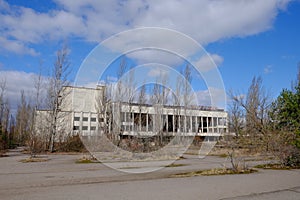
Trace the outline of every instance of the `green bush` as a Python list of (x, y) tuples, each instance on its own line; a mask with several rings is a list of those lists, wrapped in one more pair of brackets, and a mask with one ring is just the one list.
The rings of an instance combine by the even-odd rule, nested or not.
[(300, 150), (297, 148), (293, 148), (289, 153), (287, 157), (284, 159), (284, 163), (282, 163), (286, 166), (293, 167), (291, 168), (299, 167), (300, 165)]

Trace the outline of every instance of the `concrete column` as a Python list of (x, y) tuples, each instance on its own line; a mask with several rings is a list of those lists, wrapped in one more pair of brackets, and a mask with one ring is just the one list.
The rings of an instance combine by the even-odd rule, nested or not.
[(172, 119), (173, 124), (172, 131), (173, 129), (173, 134), (174, 136), (175, 128), (175, 117), (173, 112)]
[(207, 123), (207, 132), (209, 132), (209, 124), (208, 117), (206, 117)]
[(155, 120), (155, 114), (152, 114), (152, 130), (150, 130), (154, 133), (155, 130), (154, 130), (156, 118)]
[(134, 132), (135, 131), (134, 126), (135, 128), (134, 121), (134, 114), (131, 110), (132, 120), (132, 131)]
[(219, 118), (217, 116), (217, 126), (216, 124), (217, 128), (217, 132), (219, 133), (220, 132), (219, 127)]
[(187, 124), (186, 113), (184, 116), (184, 132), (187, 133)]
[(80, 125), (79, 130), (82, 131), (83, 121), (83, 112), (81, 112), (80, 115)]
[(190, 129), (192, 133), (192, 131), (193, 127), (192, 129), (193, 125), (192, 127), (193, 116), (189, 116), (190, 120)]
[(91, 112), (89, 112), (88, 117), (88, 122), (89, 126), (88, 124), (89, 128), (88, 126), (89, 134), (90, 136), (91, 134)]
[(215, 125), (215, 124), (214, 120), (215, 121), (214, 117), (211, 117), (211, 129), (212, 131), (210, 132), (214, 133), (215, 131), (215, 127), (214, 129)]
[(141, 133), (142, 128), (141, 127), (141, 111), (139, 114), (139, 130)]
[[(99, 116), (99, 114), (96, 114), (96, 133), (98, 133), (99, 127), (100, 124), (98, 120)], [(104, 117), (104, 116), (103, 115), (103, 117)], [(105, 120), (104, 119), (104, 121), (105, 121)]]
[(203, 116), (201, 116), (201, 132), (203, 133), (204, 132), (203, 121)]
[(124, 125), (125, 123), (124, 127), (124, 131), (127, 131), (128, 126), (127, 123), (127, 113), (128, 112), (124, 111), (124, 123), (125, 121)]
[(91, 120), (92, 114), (93, 113), (89, 112), (89, 125), (91, 128), (92, 123), (91, 125)]
[(181, 131), (181, 115), (178, 115), (178, 129), (180, 133)]
[(168, 134), (168, 114), (164, 115), (166, 116), (166, 131)]
[(74, 125), (74, 117), (75, 115), (73, 111), (71, 114), (71, 126), (72, 130), (71, 128), (72, 132), (72, 135), (74, 135), (74, 129), (73, 131)]
[(198, 130), (198, 116), (195, 116), (195, 130), (197, 136)]
[(146, 131), (148, 134), (148, 112), (146, 115)]

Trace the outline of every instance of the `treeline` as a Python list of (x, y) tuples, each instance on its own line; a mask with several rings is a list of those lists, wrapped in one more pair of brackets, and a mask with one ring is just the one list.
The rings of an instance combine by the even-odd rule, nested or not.
[(6, 82), (2, 80), (0, 80), (0, 150), (11, 148), (13, 145), (13, 135), (10, 133), (14, 132), (15, 126), (15, 119), (11, 114), (10, 106), (9, 103), (8, 99), (5, 98)]
[(230, 100), (229, 111), (229, 131), (236, 134), (233, 138), (228, 139), (231, 148), (247, 148), (253, 152), (264, 152), (272, 155), (279, 159), (282, 165), (287, 166), (300, 166), (300, 67), (299, 65), (297, 79), (291, 85), (291, 89), (283, 89), (279, 96), (275, 100), (271, 98), (267, 91), (263, 85), (263, 81), (261, 77), (254, 77), (246, 94), (238, 94), (231, 91), (229, 93)]
[[(60, 118), (58, 115), (60, 105), (63, 100), (62, 94), (64, 94), (64, 86), (70, 85), (68, 77), (71, 71), (68, 56), (69, 52), (68, 47), (64, 46), (56, 52), (56, 58), (51, 69), (51, 74), (48, 78), (43, 77), (40, 73), (33, 77), (34, 88), (34, 92), (30, 97), (26, 95), (24, 91), (20, 91), (20, 99), (16, 113), (12, 113), (6, 93), (7, 93), (5, 80), (0, 80), (0, 150), (4, 150), (9, 148), (13, 148), (17, 146), (27, 146), (29, 152), (33, 155), (40, 152), (49, 151), (54, 151), (55, 141), (54, 143), (55, 137), (59, 137), (57, 134), (57, 123)], [(74, 137), (67, 135), (64, 139), (59, 142), (57, 150), (68, 151), (77, 151), (84, 149), (79, 137)], [(43, 122), (39, 122), (36, 111), (42, 109), (48, 110), (49, 114)], [(42, 131), (35, 128), (40, 123), (46, 123), (41, 125), (46, 128)]]

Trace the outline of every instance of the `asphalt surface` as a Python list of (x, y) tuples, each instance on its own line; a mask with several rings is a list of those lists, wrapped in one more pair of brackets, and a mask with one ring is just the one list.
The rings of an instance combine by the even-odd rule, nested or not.
[[(165, 161), (145, 162), (137, 162), (133, 167), (127, 163), (118, 163), (114, 166), (120, 170), (113, 169), (100, 163), (86, 164), (75, 164), (75, 161), (83, 155), (45, 155), (40, 157), (50, 160), (45, 162), (23, 163), (19, 161), (29, 157), (17, 151), (10, 151), (8, 157), (4, 157), (0, 158), (0, 200), (23, 199), (91, 199), (131, 199), (135, 200), (146, 199), (157, 200), (198, 199), (203, 199), (207, 200), (211, 199), (252, 200), (262, 199), (283, 200), (300, 200), (300, 170), (260, 170), (254, 174), (237, 175), (203, 176), (180, 178), (170, 178), (171, 175), (183, 172), (220, 167), (224, 165), (229, 165), (229, 161), (224, 158), (213, 156), (208, 156), (203, 159), (200, 159), (192, 155), (184, 155), (185, 159), (176, 161), (175, 164), (181, 164), (177, 167), (163, 167), (166, 163)], [(161, 167), (161, 169), (150, 173), (137, 173), (150, 168), (148, 166), (156, 168)], [(247, 164), (251, 166), (260, 162), (250, 160)], [(122, 171), (130, 171), (135, 173), (126, 173)]]

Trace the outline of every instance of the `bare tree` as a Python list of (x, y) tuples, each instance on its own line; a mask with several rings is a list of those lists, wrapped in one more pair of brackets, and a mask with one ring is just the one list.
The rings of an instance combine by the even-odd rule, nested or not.
[(269, 96), (266, 92), (263, 86), (261, 77), (254, 77), (250, 86), (247, 94), (245, 99), (243, 95), (231, 95), (232, 102), (238, 107), (239, 106), (244, 110), (245, 116), (245, 126), (244, 130), (245, 132), (244, 139), (249, 141), (248, 142), (250, 146), (257, 147), (259, 146), (264, 147), (268, 150), (271, 135), (269, 130), (269, 119), (268, 114), (271, 102)]
[(118, 81), (115, 83), (111, 83), (106, 81), (104, 93), (97, 98), (97, 102), (96, 109), (98, 113), (98, 117), (99, 121), (104, 121), (105, 126), (101, 128), (107, 136), (113, 142), (117, 144), (120, 142), (118, 137), (122, 134), (121, 125), (121, 114), (122, 105), (126, 102), (132, 102), (133, 100), (132, 95), (133, 97), (133, 82), (134, 74), (132, 69), (130, 74), (126, 76), (127, 66), (126, 59), (121, 57), (119, 66), (117, 72), (117, 77)]
[(6, 80), (4, 79), (2, 80), (0, 80), (0, 121), (1, 131), (3, 131), (3, 120), (4, 116), (5, 104), (4, 96), (6, 89)]
[(41, 69), (42, 64), (40, 62), (40, 68), (39, 72), (36, 77), (35, 75), (33, 78), (35, 91), (34, 97), (35, 101), (35, 106), (34, 106), (36, 110), (39, 109), (40, 109), (42, 101), (42, 92), (43, 82), (42, 71), (42, 67)]
[(183, 72), (184, 77), (183, 84), (183, 97), (184, 115), (184, 131), (185, 133), (189, 132), (189, 129), (187, 121), (187, 108), (191, 106), (193, 101), (192, 89), (191, 88), (192, 77), (191, 72), (191, 68), (189, 64), (187, 64)]
[(144, 83), (140, 88), (138, 95), (138, 99), (137, 101), (139, 105), (142, 105), (147, 103), (147, 97), (146, 90), (146, 86)]
[(9, 128), (10, 110), (10, 106), (8, 100), (9, 99), (5, 99), (6, 83), (6, 80), (4, 79), (0, 81), (0, 134), (2, 137), (2, 148), (5, 149), (9, 147), (9, 142), (10, 144), (9, 137)]
[(187, 64), (183, 72), (184, 79), (183, 82), (183, 105), (185, 108), (192, 105), (193, 100), (192, 91), (191, 87), (192, 79), (192, 74), (191, 68), (189, 64)]
[[(229, 130), (231, 133), (235, 133), (236, 137), (239, 137), (243, 135), (243, 131), (245, 124), (245, 116), (242, 108), (238, 102), (233, 100), (231, 100), (231, 104), (227, 107), (229, 107), (228, 112), (228, 120)], [(231, 93), (230, 91), (229, 96), (233, 96), (232, 91)]]
[(168, 74), (161, 72), (159, 77), (157, 78), (156, 83), (154, 83), (152, 90), (151, 98), (151, 102), (154, 107), (155, 112), (153, 120), (153, 129), (159, 137), (159, 141), (162, 146), (163, 142), (164, 127), (166, 127), (165, 130), (167, 129), (166, 124), (166, 120), (167, 120), (163, 114), (163, 107), (168, 104), (169, 89), (165, 87), (167, 84), (168, 78)]
[(106, 84), (101, 86), (97, 86), (97, 90), (98, 90), (95, 97), (96, 97), (96, 103), (95, 108), (97, 113), (98, 121), (98, 136), (102, 136), (104, 133), (107, 137), (111, 130), (112, 118), (112, 112), (111, 114), (112, 108), (112, 92), (113, 88), (112, 84), (110, 84), (106, 83)]
[(30, 125), (31, 121), (30, 119), (32, 111), (30, 104), (27, 102), (24, 90), (21, 90), (20, 99), (20, 103), (18, 106), (16, 118), (16, 124), (17, 140), (20, 145), (24, 145), (28, 137), (30, 130)]
[(176, 89), (174, 99), (174, 103), (176, 107), (175, 111), (176, 115), (175, 124), (176, 130), (181, 132), (182, 133), (187, 133), (188, 129), (188, 124), (186, 123), (187, 119), (188, 113), (187, 114), (188, 107), (192, 106), (192, 104), (196, 102), (192, 93), (191, 82), (192, 84), (192, 70), (189, 64), (187, 64), (181, 73), (177, 78)]
[(112, 135), (112, 139), (115, 141), (119, 140), (118, 139), (118, 136), (122, 134), (121, 125), (121, 112), (122, 104), (124, 101), (126, 97), (126, 89), (124, 77), (123, 77), (126, 72), (127, 68), (126, 58), (121, 58), (119, 67), (117, 73), (117, 77), (118, 81), (116, 86), (117, 88), (118, 89), (114, 90), (114, 98), (112, 106), (113, 106), (112, 121), (112, 131), (113, 131)]
[(143, 84), (140, 89), (138, 96), (138, 100), (137, 101), (139, 108), (139, 125), (141, 129), (138, 131), (142, 131), (142, 124), (146, 124), (146, 121), (145, 117), (142, 117), (142, 106), (146, 104), (147, 100), (146, 95), (146, 86), (147, 85)]
[(42, 90), (43, 78), (41, 72), (41, 67), (38, 75), (33, 77), (34, 83), (35, 94), (34, 95), (34, 103), (30, 117), (30, 122), (31, 120), (29, 135), (28, 144), (30, 151), (31, 157), (34, 157), (37, 152), (43, 150), (43, 144), (47, 141), (44, 141), (43, 137), (37, 133), (37, 129), (36, 125), (43, 122), (39, 121), (42, 120), (36, 116), (38, 110), (40, 109), (42, 101)]
[(65, 86), (69, 86), (69, 82), (68, 78), (70, 74), (70, 65), (68, 57), (69, 53), (69, 49), (65, 46), (56, 52), (56, 59), (53, 68), (52, 72), (52, 76), (50, 77), (47, 97), (47, 101), (48, 107), (50, 111), (49, 119), (50, 127), (50, 137), (49, 148), (50, 152), (54, 152), (54, 146), (55, 138), (58, 132), (59, 128), (58, 122), (62, 117), (60, 111), (65, 98), (68, 94), (67, 93), (67, 89)]

